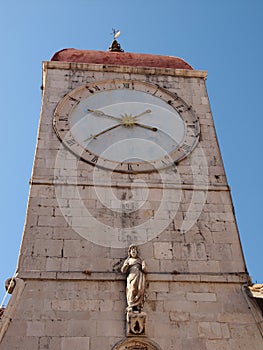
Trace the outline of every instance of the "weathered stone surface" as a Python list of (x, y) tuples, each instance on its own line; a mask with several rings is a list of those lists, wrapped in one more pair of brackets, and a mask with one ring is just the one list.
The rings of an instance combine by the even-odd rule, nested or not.
[[(187, 73), (167, 68), (119, 67), (59, 62), (45, 63), (43, 106), (25, 228), (18, 268), (18, 276), (24, 279), (25, 285), (19, 296), (15, 290), (0, 322), (0, 349), (66, 350), (75, 348), (81, 350), (111, 349), (126, 336), (125, 322), (125, 277), (120, 272), (129, 243), (143, 236), (146, 242), (138, 247), (147, 264), (145, 312), (147, 316), (146, 327), (146, 337), (160, 346), (155, 349), (232, 350), (259, 349), (263, 341), (259, 329), (261, 320), (256, 324), (249, 303), (242, 292), (241, 287), (247, 280), (246, 270), (233, 211), (231, 198), (218, 146), (204, 80), (204, 74), (192, 70)], [(199, 119), (201, 130), (200, 142), (191, 155), (179, 163), (176, 168), (163, 170), (161, 174), (112, 174), (100, 168), (94, 181), (94, 167), (78, 159), (71, 153), (63, 148), (53, 129), (52, 117), (58, 102), (73, 89), (96, 80), (106, 80), (115, 78), (132, 79), (150, 82), (166, 88), (182, 97), (193, 109)], [(121, 243), (120, 247), (113, 246), (116, 241)]]
[(212, 302), (216, 301), (216, 294), (214, 293), (204, 293), (191, 292), (187, 293), (187, 300), (192, 301), (197, 301)]
[(74, 349), (83, 350), (88, 350), (90, 349), (89, 344), (89, 337), (65, 337), (61, 339), (61, 350), (70, 350)]

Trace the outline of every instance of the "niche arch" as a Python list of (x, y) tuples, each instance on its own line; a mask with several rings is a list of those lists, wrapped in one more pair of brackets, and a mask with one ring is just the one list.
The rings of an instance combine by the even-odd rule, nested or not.
[(146, 338), (133, 337), (131, 338), (126, 338), (117, 343), (112, 349), (113, 350), (162, 350), (159, 345), (152, 341)]

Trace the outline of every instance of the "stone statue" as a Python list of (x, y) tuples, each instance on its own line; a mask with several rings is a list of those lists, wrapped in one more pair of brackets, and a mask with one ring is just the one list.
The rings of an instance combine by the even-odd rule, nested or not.
[(145, 289), (145, 275), (146, 267), (145, 262), (138, 255), (138, 250), (136, 245), (132, 244), (128, 250), (128, 256), (123, 265), (120, 272), (127, 274), (127, 278), (126, 295), (128, 307), (127, 308), (127, 312), (141, 312), (144, 303)]

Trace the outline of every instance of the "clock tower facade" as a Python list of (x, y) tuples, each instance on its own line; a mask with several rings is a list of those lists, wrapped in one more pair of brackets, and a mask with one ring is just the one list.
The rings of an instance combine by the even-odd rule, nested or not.
[(177, 349), (207, 350), (222, 349), (258, 349), (262, 341), (262, 315), (254, 300), (246, 294), (249, 281), (238, 233), (229, 189), (218, 145), (205, 84), (207, 72), (195, 70), (183, 60), (175, 57), (117, 52), (88, 51), (68, 49), (56, 53), (50, 61), (43, 63), (43, 95), (37, 147), (32, 175), (26, 221), (14, 291), (1, 320), (0, 349), (86, 349)]

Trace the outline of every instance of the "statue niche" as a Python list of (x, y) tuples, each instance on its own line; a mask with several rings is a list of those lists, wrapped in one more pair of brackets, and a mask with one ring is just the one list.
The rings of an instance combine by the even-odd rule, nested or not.
[(145, 276), (146, 266), (145, 261), (140, 258), (138, 254), (138, 249), (136, 245), (132, 244), (128, 250), (128, 256), (125, 261), (121, 269), (121, 273), (126, 273), (127, 277), (126, 293), (127, 305), (126, 311), (127, 327), (127, 335), (145, 335), (145, 326), (146, 314), (142, 311), (144, 303), (145, 295)]

